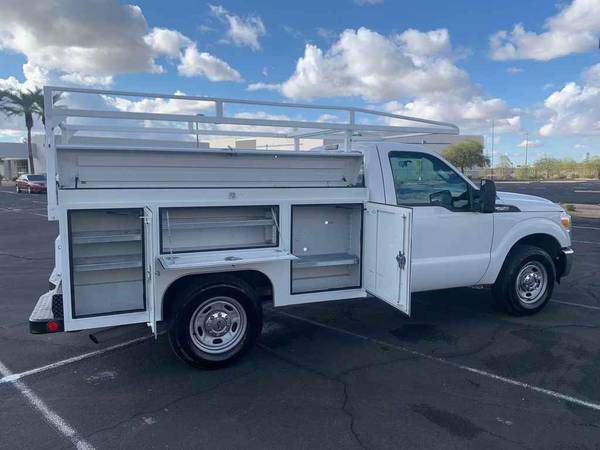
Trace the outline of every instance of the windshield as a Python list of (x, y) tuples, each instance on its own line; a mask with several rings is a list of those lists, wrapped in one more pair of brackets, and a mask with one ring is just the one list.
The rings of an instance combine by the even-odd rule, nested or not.
[(33, 181), (46, 181), (46, 176), (44, 175), (28, 175), (27, 178), (28, 180)]

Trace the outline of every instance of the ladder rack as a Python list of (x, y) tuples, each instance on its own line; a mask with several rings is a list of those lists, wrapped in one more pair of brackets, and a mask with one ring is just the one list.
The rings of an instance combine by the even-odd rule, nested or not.
[[(351, 151), (353, 141), (379, 141), (414, 135), (448, 134), (459, 135), (459, 128), (454, 124), (418, 118), (361, 108), (325, 105), (181, 95), (79, 88), (46, 86), (44, 90), (46, 119), (52, 134), (58, 126), (63, 136), (62, 144), (67, 144), (72, 136), (93, 133), (99, 137), (126, 134), (182, 136), (217, 136), (262, 137), (292, 139), (295, 150), (299, 150), (301, 139), (338, 139), (344, 142), (343, 150)], [(263, 111), (245, 111), (243, 107), (250, 108), (283, 109), (298, 114), (311, 110), (330, 115), (337, 114), (338, 120), (304, 120), (268, 115)], [(127, 105), (132, 105), (131, 96), (146, 101), (159, 101), (170, 110), (178, 108), (188, 113), (125, 111)], [(57, 97), (62, 99), (82, 95), (97, 104), (100, 97), (106, 109), (76, 108), (53, 104)], [(237, 111), (233, 114), (226, 114), (230, 108)], [(188, 112), (194, 109), (199, 110), (194, 115)], [(167, 123), (158, 127), (155, 122)], [(85, 104), (85, 98), (81, 97), (80, 103)], [(392, 124), (399, 121), (407, 125)], [(360, 121), (358, 115), (367, 120)]]

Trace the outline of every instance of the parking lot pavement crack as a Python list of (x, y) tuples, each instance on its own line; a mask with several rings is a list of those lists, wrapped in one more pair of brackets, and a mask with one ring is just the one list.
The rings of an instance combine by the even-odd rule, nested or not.
[(347, 382), (343, 377), (353, 372), (370, 368), (394, 363), (408, 359), (413, 359), (405, 356), (389, 361), (365, 364), (345, 371), (336, 376), (327, 374), (323, 372), (295, 361), (281, 354), (273, 349), (262, 344), (258, 346), (276, 358), (301, 370), (317, 375), (326, 379), (340, 384), (343, 389), (343, 401), (340, 410), (349, 418), (349, 426), (350, 432), (357, 444), (364, 449), (368, 448), (362, 441), (356, 429), (356, 420), (350, 408), (351, 402)]
[(574, 423), (572, 424), (576, 426), (587, 427), (597, 429), (599, 429), (600, 431), (600, 425), (591, 423)]
[(98, 429), (84, 436), (85, 439), (89, 440), (89, 438), (105, 432), (114, 430), (138, 417), (154, 414), (158, 412), (163, 411), (167, 408), (171, 407), (181, 401), (191, 399), (195, 397), (200, 396), (218, 389), (226, 385), (239, 380), (253, 373), (257, 372), (258, 369), (253, 369), (240, 374), (240, 375), (223, 380), (207, 388), (183, 395), (169, 401), (157, 407), (150, 410), (139, 411), (112, 425)]
[(55, 258), (51, 257), (32, 257), (21, 255), (17, 255), (12, 253), (4, 252), (0, 252), (0, 256), (6, 256), (24, 260), (29, 261), (43, 261), (52, 260)]
[(367, 449), (360, 438), (355, 428), (355, 419), (354, 415), (349, 407), (351, 406), (350, 402), (350, 398), (348, 390), (348, 385), (345, 381), (340, 378), (339, 380), (343, 385), (344, 401), (342, 407), (342, 411), (349, 417), (350, 423), (349, 427), (352, 435), (361, 448)]

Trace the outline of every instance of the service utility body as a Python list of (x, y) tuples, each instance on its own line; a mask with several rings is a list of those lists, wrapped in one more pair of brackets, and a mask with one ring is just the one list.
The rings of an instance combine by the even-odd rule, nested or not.
[[(510, 314), (525, 315), (540, 311), (549, 301), (555, 283), (568, 274), (572, 264), (570, 217), (559, 205), (538, 197), (496, 191), (494, 181), (484, 180), (477, 186), (437, 153), (424, 146), (397, 142), (402, 136), (459, 135), (456, 125), (357, 108), (70, 88), (45, 87), (48, 217), (59, 222), (59, 235), (55, 243), (55, 267), (50, 278), (50, 290), (41, 296), (29, 320), (32, 333), (71, 331), (144, 323), (155, 333), (165, 328), (174, 352), (187, 363), (202, 368), (220, 367), (239, 358), (252, 347), (262, 330), (262, 305), (267, 301), (275, 307), (353, 298), (379, 299), (409, 316), (412, 292), (471, 286), (487, 286)], [(289, 142), (290, 149), (265, 144), (266, 149), (213, 148), (213, 143), (234, 137)], [(181, 112), (130, 112), (123, 107), (139, 99), (181, 107)], [(293, 117), (326, 112), (334, 121), (286, 119), (281, 110)], [(88, 104), (110, 105), (103, 109), (83, 109)], [(279, 115), (265, 115), (264, 109), (277, 110)], [(307, 142), (323, 144), (309, 150)]]

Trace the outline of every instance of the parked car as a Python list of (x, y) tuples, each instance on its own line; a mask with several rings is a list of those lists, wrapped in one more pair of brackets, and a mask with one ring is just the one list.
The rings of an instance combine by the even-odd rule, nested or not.
[(47, 182), (45, 174), (24, 174), (17, 178), (16, 183), (16, 190), (18, 194), (24, 191), (31, 193), (45, 193), (47, 188), (46, 185)]

